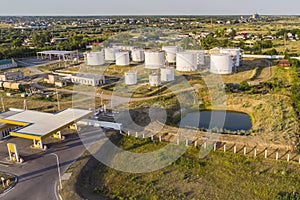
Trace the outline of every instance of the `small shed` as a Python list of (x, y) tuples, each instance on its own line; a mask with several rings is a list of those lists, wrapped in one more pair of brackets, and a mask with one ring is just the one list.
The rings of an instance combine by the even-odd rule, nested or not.
[(280, 60), (277, 62), (277, 66), (282, 67), (290, 67), (291, 65), (289, 61), (287, 60)]

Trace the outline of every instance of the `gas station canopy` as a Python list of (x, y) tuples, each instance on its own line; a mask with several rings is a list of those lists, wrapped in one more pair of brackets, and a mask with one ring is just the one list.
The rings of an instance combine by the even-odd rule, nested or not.
[(10, 132), (10, 135), (13, 136), (27, 139), (38, 140), (42, 140), (73, 124), (78, 121), (89, 116), (92, 112), (87, 110), (79, 109), (72, 109), (70, 108), (57, 113), (49, 113), (41, 112), (30, 110), (21, 110), (10, 116), (0, 119), (0, 122), (7, 124), (16, 125), (21, 127)]

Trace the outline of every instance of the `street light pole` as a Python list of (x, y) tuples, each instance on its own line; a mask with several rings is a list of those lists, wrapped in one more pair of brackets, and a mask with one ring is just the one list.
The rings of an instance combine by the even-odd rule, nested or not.
[(52, 153), (49, 155), (54, 155), (56, 157), (57, 165), (58, 172), (59, 182), (59, 189), (62, 189), (62, 184), (61, 179), (60, 168), (58, 155), (54, 153)]
[(56, 87), (55, 85), (56, 95), (57, 101), (58, 111), (60, 111), (60, 105), (58, 92)]
[(101, 100), (101, 107), (103, 104), (103, 99), (102, 98), (103, 92), (102, 90), (100, 98)]

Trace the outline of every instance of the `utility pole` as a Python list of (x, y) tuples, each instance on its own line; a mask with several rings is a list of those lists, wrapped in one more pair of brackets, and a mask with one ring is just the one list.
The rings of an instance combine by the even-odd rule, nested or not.
[(2, 107), (2, 111), (5, 112), (5, 108), (3, 98), (1, 94), (1, 101)]
[(26, 110), (27, 110), (27, 103), (25, 98), (24, 100), (24, 104), (23, 109)]
[(56, 93), (57, 101), (58, 111), (60, 111), (60, 105), (58, 92), (56, 87)]

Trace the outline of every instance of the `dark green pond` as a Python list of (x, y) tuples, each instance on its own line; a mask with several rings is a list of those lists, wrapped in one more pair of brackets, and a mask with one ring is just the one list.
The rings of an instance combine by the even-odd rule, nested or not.
[(251, 119), (249, 115), (245, 113), (229, 111), (212, 111), (206, 110), (208, 111), (204, 111), (189, 113), (185, 116), (183, 118), (179, 124), (182, 127), (194, 127), (206, 129), (214, 129), (214, 128), (233, 131), (245, 130), (246, 131), (250, 130), (252, 127), (252, 123)]

